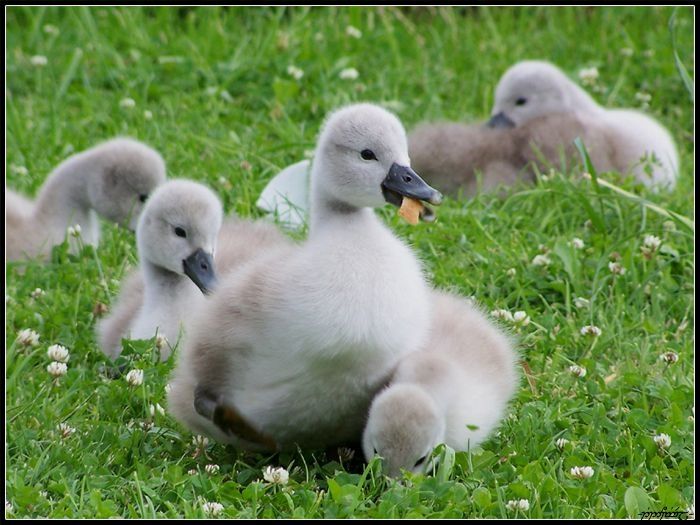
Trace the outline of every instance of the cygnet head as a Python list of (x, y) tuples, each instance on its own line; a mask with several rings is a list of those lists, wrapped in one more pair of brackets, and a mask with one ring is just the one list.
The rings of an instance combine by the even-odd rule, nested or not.
[[(405, 130), (398, 118), (379, 106), (367, 103), (351, 105), (336, 111), (329, 116), (320, 135), (312, 170), (312, 180), (314, 196), (332, 207), (349, 208), (379, 207), (387, 202), (400, 207), (403, 196), (436, 204), (441, 202), (442, 194), (429, 186), (411, 169)], [(430, 220), (433, 216), (428, 210), (424, 215), (424, 220)]]
[(590, 109), (597, 106), (590, 96), (566, 76), (562, 71), (552, 64), (544, 61), (522, 61), (509, 68), (501, 78), (496, 88), (494, 105), (489, 127), (512, 127), (519, 126), (535, 118), (548, 114)]
[(106, 142), (79, 154), (90, 172), (88, 187), (88, 193), (91, 206), (98, 214), (105, 218), (134, 230), (145, 203), (155, 188), (166, 180), (165, 163), (159, 153), (142, 143), (128, 138), (118, 138)]
[(136, 234), (139, 256), (142, 260), (162, 269), (189, 277), (204, 293), (209, 293), (216, 282), (213, 260), (218, 235), (222, 222), (222, 205), (217, 196), (209, 189), (201, 184), (186, 180), (172, 180), (158, 187), (148, 200), (139, 220)]
[(424, 468), (426, 460), (435, 447), (444, 441), (445, 427), (444, 418), (440, 414), (434, 401), (424, 390), (414, 385), (406, 384), (398, 384), (391, 386), (376, 396), (371, 406), (367, 423), (363, 435), (363, 449), (367, 462), (376, 455), (382, 456), (384, 469), (389, 476), (398, 476), (402, 469), (418, 472)]

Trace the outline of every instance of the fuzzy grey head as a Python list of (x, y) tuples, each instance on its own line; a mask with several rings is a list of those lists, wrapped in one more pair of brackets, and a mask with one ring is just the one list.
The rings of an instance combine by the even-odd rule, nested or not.
[(80, 154), (80, 162), (90, 173), (88, 190), (91, 207), (101, 216), (134, 230), (140, 214), (146, 201), (156, 187), (165, 181), (166, 177), (165, 163), (159, 153), (144, 144), (134, 140), (125, 138), (119, 138), (108, 141)]
[(363, 436), (363, 451), (368, 461), (376, 455), (382, 456), (385, 472), (391, 476), (399, 475), (401, 469), (417, 472), (422, 470), (428, 457), (434, 448), (444, 440), (445, 426), (444, 420), (431, 397), (419, 387), (408, 384), (398, 384), (391, 386), (376, 396), (371, 406), (367, 423)]
[[(320, 135), (312, 172), (314, 192), (327, 200), (356, 208), (381, 206), (387, 202), (398, 205), (404, 195), (439, 203), (439, 193), (428, 186), (411, 170), (405, 130), (397, 117), (378, 106), (370, 104), (355, 104), (336, 111), (329, 116)], [(394, 193), (399, 194), (397, 203), (387, 198), (387, 180)]]
[(186, 274), (186, 261), (202, 260), (202, 256), (212, 260), (223, 215), (220, 199), (210, 190), (201, 184), (186, 180), (171, 180), (158, 188), (148, 200), (139, 220), (136, 235), (140, 258), (156, 266), (181, 275)]
[(496, 88), (491, 123), (492, 127), (519, 126), (535, 118), (548, 114), (572, 111), (582, 109), (592, 100), (557, 67), (545, 61), (522, 61), (509, 68), (501, 78)]

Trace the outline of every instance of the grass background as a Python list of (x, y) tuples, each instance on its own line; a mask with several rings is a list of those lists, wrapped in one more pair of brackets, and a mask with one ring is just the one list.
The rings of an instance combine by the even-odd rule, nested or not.
[[(533, 321), (520, 331), (521, 351), (533, 374), (522, 385), (501, 428), (480, 450), (446, 457), (437, 475), (388, 480), (376, 461), (365, 469), (358, 457), (349, 463), (319, 451), (263, 457), (211, 443), (197, 456), (190, 434), (166, 416), (148, 414), (151, 403), (164, 404), (164, 388), (173, 363), (155, 363), (152, 342), (133, 343), (124, 359), (145, 369), (145, 384), (137, 390), (107, 376), (93, 333), (95, 303), (110, 303), (127, 268), (137, 262), (132, 234), (105, 223), (101, 247), (72, 256), (59, 247), (48, 265), (29, 265), (23, 275), (6, 264), (6, 499), (14, 516), (87, 517), (201, 517), (203, 500), (223, 503), (225, 517), (626, 517), (644, 509), (685, 508), (694, 501), (694, 231), (616, 193), (575, 178), (576, 170), (540, 178), (534, 186), (519, 186), (504, 196), (485, 195), (443, 204), (436, 224), (414, 228), (401, 224), (391, 209), (379, 213), (419, 252), (435, 285), (473, 296), (486, 307), (526, 311)], [(672, 8), (31, 8), (6, 7), (6, 185), (32, 195), (62, 158), (115, 135), (131, 135), (159, 149), (168, 163), (169, 176), (205, 181), (219, 192), (228, 212), (257, 217), (254, 201), (270, 177), (311, 150), (325, 112), (350, 101), (379, 101), (397, 113), (408, 129), (424, 119), (482, 120), (488, 115), (496, 82), (508, 66), (523, 58), (544, 58), (556, 63), (574, 79), (581, 68), (596, 66), (601, 74), (594, 97), (608, 106), (639, 107), (638, 92), (651, 94), (649, 112), (666, 124), (678, 143), (682, 168), (676, 190), (658, 195), (609, 175), (611, 180), (665, 209), (694, 218), (694, 104), (675, 66), (669, 23)], [(694, 79), (694, 11), (681, 7), (676, 14), (676, 53)], [(56, 342), (70, 348), (69, 372), (58, 387), (48, 378), (46, 348)], [(285, 488), (260, 482), (264, 465), (288, 467), (292, 478)], [(639, 249), (647, 233), (663, 238), (662, 250), (648, 261)], [(25, 327), (40, 332), (40, 345), (29, 349), (16, 345), (16, 333)], [(571, 466), (593, 466), (594, 477), (580, 482), (568, 475)], [(616, 278), (607, 268), (613, 252), (628, 272)], [(652, 439), (660, 431), (672, 436), (670, 449), (661, 452)], [(532, 257), (546, 249), (553, 264), (546, 268), (532, 266)], [(603, 330), (599, 339), (581, 337), (580, 328), (593, 323)], [(506, 502), (528, 498), (529, 511), (509, 511)], [(679, 353), (680, 361), (669, 366), (657, 359), (665, 350)], [(340, 79), (339, 72), (351, 66), (360, 73), (355, 81)], [(585, 378), (575, 378), (567, 370), (574, 363), (587, 367)], [(57, 424), (68, 423), (77, 432), (62, 439)], [(290, 64), (305, 71), (297, 82), (286, 71)], [(31, 65), (34, 54), (48, 57), (45, 68)], [(575, 297), (591, 299), (590, 308), (575, 308)], [(359, 40), (345, 33), (348, 24), (363, 31)], [(571, 441), (561, 452), (553, 443), (560, 436)], [(576, 251), (568, 244), (576, 236), (587, 246)], [(218, 474), (205, 474), (205, 464), (220, 464)], [(133, 109), (119, 106), (126, 96), (136, 101)], [(37, 286), (47, 293), (39, 299), (30, 295)]]

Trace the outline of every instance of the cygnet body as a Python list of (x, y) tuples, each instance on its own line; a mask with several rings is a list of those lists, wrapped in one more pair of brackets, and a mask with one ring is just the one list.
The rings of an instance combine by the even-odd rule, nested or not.
[[(595, 119), (572, 113), (555, 113), (536, 117), (517, 127), (502, 127), (492, 128), (482, 124), (466, 124), (443, 122), (419, 124), (409, 135), (409, 151), (414, 168), (431, 184), (443, 192), (454, 194), (461, 192), (467, 196), (474, 196), (479, 189), (489, 191), (500, 185), (509, 186), (521, 181), (533, 181), (536, 171), (544, 172), (551, 168), (566, 170), (580, 163), (580, 156), (574, 145), (574, 141), (578, 136), (582, 139), (596, 168), (603, 171), (617, 169), (610, 143), (607, 139), (608, 131)], [(480, 187), (478, 174), (482, 175)]]
[(653, 118), (638, 111), (629, 109), (607, 109), (596, 103), (590, 95), (572, 81), (554, 65), (544, 61), (523, 61), (512, 66), (502, 77), (497, 85), (491, 123), (497, 125), (509, 125), (520, 126), (535, 118), (552, 113), (572, 112), (578, 116), (594, 119), (604, 129), (613, 152), (612, 157), (616, 168), (624, 173), (632, 173), (638, 181), (653, 187), (674, 187), (678, 173), (679, 159), (675, 144), (669, 132)]
[(517, 356), (511, 340), (498, 329), (476, 308), (467, 300), (442, 292), (434, 292), (432, 298), (434, 315), (428, 343), (418, 352), (406, 356), (399, 364), (389, 386), (378, 394), (372, 403), (363, 436), (363, 448), (367, 461), (377, 454), (383, 458), (384, 468), (389, 475), (398, 475), (401, 469), (417, 471), (426, 467), (425, 462), (436, 445), (443, 443), (458, 451), (468, 450), (482, 442), (499, 423), (506, 407), (518, 384), (516, 369)]
[(60, 244), (65, 238), (68, 226), (79, 225), (82, 242), (93, 245), (98, 245), (100, 235), (98, 215), (133, 229), (143, 206), (150, 193), (166, 179), (164, 160), (155, 150), (133, 139), (117, 138), (103, 143), (83, 152), (71, 156), (54, 169), (41, 188), (35, 202), (9, 190), (6, 196), (6, 260), (19, 260), (33, 258), (45, 259), (54, 245)]
[(204, 302), (203, 294), (211, 291), (215, 282), (213, 257), (222, 220), (221, 202), (213, 192), (201, 184), (185, 180), (172, 180), (159, 187), (148, 201), (139, 220), (136, 232), (140, 263), (139, 270), (127, 278), (112, 315), (100, 321), (97, 328), (101, 348), (111, 358), (118, 356), (121, 350), (120, 340), (124, 337), (135, 339), (147, 339), (159, 335), (164, 335), (169, 344), (161, 350), (161, 358), (166, 359), (180, 337), (183, 323)]
[[(307, 242), (268, 255), (227, 276), (195, 320), (178, 362), (168, 399), (170, 412), (192, 430), (249, 449), (327, 446), (360, 439), (366, 411), (374, 394), (384, 385), (399, 359), (423, 345), (430, 321), (429, 293), (418, 258), (376, 216), (372, 209), (388, 202), (398, 205), (404, 195), (438, 204), (441, 197), (410, 169), (405, 132), (397, 117), (373, 104), (357, 104), (334, 112), (327, 120), (320, 135), (312, 168), (311, 223)], [(224, 423), (233, 419), (243, 423), (227, 427)]]

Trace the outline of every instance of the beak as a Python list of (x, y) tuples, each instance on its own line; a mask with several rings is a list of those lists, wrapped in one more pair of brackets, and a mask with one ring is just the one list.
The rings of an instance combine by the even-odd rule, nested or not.
[(400, 208), (403, 196), (439, 205), (442, 201), (442, 194), (438, 191), (430, 186), (417, 175), (410, 167), (397, 165), (397, 163), (393, 163), (388, 174), (381, 184), (384, 197), (387, 202)]
[(496, 113), (498, 114), (493, 115), (491, 119), (487, 122), (487, 126), (494, 129), (501, 128), (511, 128), (515, 127), (515, 123), (503, 112)]
[(205, 252), (201, 249), (198, 249), (183, 261), (184, 272), (204, 294), (210, 294), (217, 283), (216, 275), (214, 269), (213, 259), (211, 254)]

